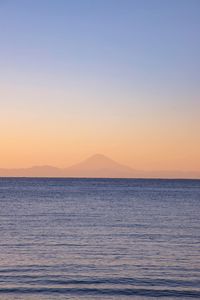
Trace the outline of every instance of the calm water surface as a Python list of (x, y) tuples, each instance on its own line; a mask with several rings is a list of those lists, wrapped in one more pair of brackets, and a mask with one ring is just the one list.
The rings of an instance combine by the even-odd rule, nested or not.
[(1, 178), (0, 184), (0, 300), (28, 299), (26, 300), (46, 299), (150, 299), (160, 298), (165, 299), (200, 299), (200, 180), (159, 180), (107, 179), (29, 179)]

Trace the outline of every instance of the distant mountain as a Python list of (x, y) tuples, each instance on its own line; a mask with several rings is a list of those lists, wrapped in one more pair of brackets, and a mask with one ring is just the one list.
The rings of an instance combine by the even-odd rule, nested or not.
[(10, 169), (0, 169), (0, 176), (3, 177), (57, 177), (61, 176), (61, 169), (55, 167), (49, 166), (35, 166), (28, 168)]
[(64, 169), (63, 173), (65, 176), (82, 177), (117, 177), (121, 178), (128, 177), (133, 177), (137, 176), (141, 173), (127, 166), (120, 164), (109, 158), (104, 155), (98, 154), (96, 154), (79, 163), (65, 169)]
[(135, 170), (130, 167), (118, 163), (106, 156), (101, 154), (95, 154), (85, 160), (66, 168), (60, 168), (49, 166), (34, 166), (29, 168), (9, 169), (0, 169), (0, 177), (73, 177), (114, 178), (195, 178), (200, 179), (200, 172), (192, 172), (170, 171), (145, 171)]

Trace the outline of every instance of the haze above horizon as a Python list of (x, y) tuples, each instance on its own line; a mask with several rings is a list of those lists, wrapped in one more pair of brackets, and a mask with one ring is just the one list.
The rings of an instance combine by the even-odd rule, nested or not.
[(51, 165), (63, 168), (85, 159), (92, 153), (103, 153), (114, 160), (135, 169), (150, 172), (178, 170), (185, 172), (200, 172), (200, 100), (200, 58), (200, 2), (196, 0), (170, 0), (166, 1), (150, 0), (103, 0), (99, 1), (85, 0), (49, 0), (11, 1), (0, 1), (0, 39), (1, 43), (0, 52), (0, 168), (25, 168), (31, 165)]
[(68, 177), (81, 178), (142, 178), (175, 179), (200, 179), (200, 172), (185, 172), (177, 170), (171, 170), (169, 171), (165, 170), (153, 171), (137, 170), (125, 165), (121, 164), (102, 154), (95, 154), (82, 161), (64, 168), (59, 168), (55, 166), (46, 165), (27, 167), (29, 168), (4, 169), (0, 168), (0, 177), (57, 177), (64, 178)]

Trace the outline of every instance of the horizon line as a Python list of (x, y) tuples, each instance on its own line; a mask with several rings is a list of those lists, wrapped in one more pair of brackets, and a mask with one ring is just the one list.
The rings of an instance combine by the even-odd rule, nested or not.
[(172, 178), (166, 177), (167, 178), (161, 177), (92, 177), (68, 176), (64, 177), (46, 176), (0, 176), (0, 179), (86, 179), (97, 180), (101, 179), (112, 180), (170, 180), (168, 181), (175, 180), (187, 180), (194, 181), (192, 180), (200, 181), (200, 178), (186, 178), (176, 177)]

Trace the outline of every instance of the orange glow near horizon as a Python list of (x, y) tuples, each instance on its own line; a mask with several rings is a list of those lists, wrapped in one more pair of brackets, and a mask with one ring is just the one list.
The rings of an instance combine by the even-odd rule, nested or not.
[(200, 172), (200, 120), (199, 56), (200, 42), (199, 38), (200, 22), (198, 1), (184, 1), (183, 6), (177, 1), (167, 3), (163, 1), (139, 1), (81, 1), (60, 1), (63, 3), (36, 1), (2, 1), (0, 12), (1, 36), (0, 63), (0, 168), (19, 168), (37, 165), (48, 165), (60, 167), (66, 167), (79, 162), (96, 153), (101, 153), (120, 163), (138, 170), (151, 171), (172, 170)]
[(78, 111), (74, 114), (72, 105), (66, 105), (65, 109), (56, 110), (56, 102), (54, 111), (53, 106), (46, 109), (43, 104), (37, 103), (31, 108), (21, 103), (21, 108), (14, 107), (1, 117), (0, 124), (3, 129), (1, 133), (0, 168), (11, 168), (28, 167), (34, 165), (49, 165), (61, 167), (67, 167), (82, 160), (95, 153), (102, 153), (119, 162), (127, 165), (139, 170), (165, 170), (200, 171), (200, 141), (198, 137), (200, 130), (194, 118), (182, 119), (176, 116), (163, 114), (151, 119), (149, 111), (140, 109), (140, 115), (131, 115), (126, 116), (118, 113), (112, 115), (112, 106), (107, 114), (101, 108), (97, 111), (88, 105), (83, 112)]

